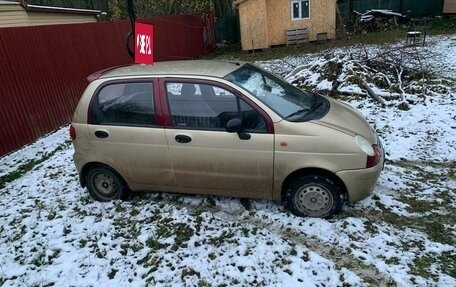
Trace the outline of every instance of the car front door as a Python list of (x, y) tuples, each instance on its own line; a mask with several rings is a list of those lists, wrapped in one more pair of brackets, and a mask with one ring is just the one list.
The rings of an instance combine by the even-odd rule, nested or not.
[[(204, 193), (242, 197), (271, 198), (273, 178), (273, 159), (274, 137), (272, 123), (266, 114), (244, 99), (234, 90), (229, 87), (209, 82), (203, 82), (195, 81), (191, 82), (175, 79), (166, 79), (161, 84), (166, 92), (169, 111), (169, 125), (165, 130), (170, 155), (175, 177), (179, 187), (182, 191), (192, 193)], [(242, 133), (226, 132), (226, 124), (233, 118), (242, 118), (243, 126)]]
[(92, 100), (88, 129), (91, 147), (96, 154), (96, 160), (108, 165), (118, 171), (127, 181), (131, 188), (140, 189), (150, 189), (165, 186), (177, 186), (173, 174), (163, 125), (157, 124), (154, 96), (156, 92), (154, 80), (142, 81), (133, 81), (111, 82), (104, 85)]

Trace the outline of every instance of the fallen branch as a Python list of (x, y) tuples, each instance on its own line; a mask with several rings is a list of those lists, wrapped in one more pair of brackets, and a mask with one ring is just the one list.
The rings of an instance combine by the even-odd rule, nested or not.
[(403, 68), (401, 66), (400, 69), (395, 68), (397, 76), (398, 86), (399, 89), (401, 93), (401, 100), (404, 101), (405, 101), (405, 92), (403, 88), (402, 77), (403, 72)]
[(360, 81), (363, 88), (367, 91), (368, 95), (369, 95), (376, 101), (381, 104), (382, 107), (385, 107), (386, 105), (385, 101), (372, 90), (369, 86), (365, 80), (359, 77), (358, 76), (359, 81)]

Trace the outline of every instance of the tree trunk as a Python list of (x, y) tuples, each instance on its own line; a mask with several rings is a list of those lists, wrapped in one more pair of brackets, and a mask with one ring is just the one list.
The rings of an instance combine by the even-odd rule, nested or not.
[(352, 25), (354, 24), (352, 22), (353, 20), (354, 5), (353, 0), (349, 0), (349, 19), (348, 17), (349, 21), (349, 24)]

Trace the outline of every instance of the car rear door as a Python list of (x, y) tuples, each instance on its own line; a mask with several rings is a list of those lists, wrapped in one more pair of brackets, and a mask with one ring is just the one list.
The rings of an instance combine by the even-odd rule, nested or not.
[[(265, 113), (254, 106), (233, 89), (218, 83), (194, 80), (174, 79), (164, 79), (161, 84), (167, 97), (164, 109), (168, 107), (169, 123), (165, 131), (174, 173), (178, 185), (184, 192), (205, 193), (242, 197), (271, 198), (273, 175), (273, 157), (274, 137), (272, 123)], [(227, 122), (234, 117), (241, 117), (244, 122), (245, 131), (243, 135), (227, 132), (225, 128)]]
[(112, 81), (104, 84), (95, 94), (90, 106), (88, 130), (92, 149), (96, 154), (95, 158), (99, 161), (112, 167), (122, 175), (132, 189), (150, 189), (165, 186), (177, 186), (173, 174), (167, 146), (164, 128), (157, 120), (156, 100), (158, 96), (156, 80), (143, 80)]

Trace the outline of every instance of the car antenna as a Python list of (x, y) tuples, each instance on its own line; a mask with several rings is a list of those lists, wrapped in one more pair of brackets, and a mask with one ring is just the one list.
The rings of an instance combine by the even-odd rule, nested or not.
[(131, 38), (134, 34), (135, 30), (136, 14), (134, 0), (127, 0), (127, 4), (128, 12), (130, 20), (131, 26), (131, 31), (128, 32), (125, 39), (127, 52), (130, 56), (130, 57), (134, 58), (134, 52), (130, 49), (130, 45), (129, 45)]

